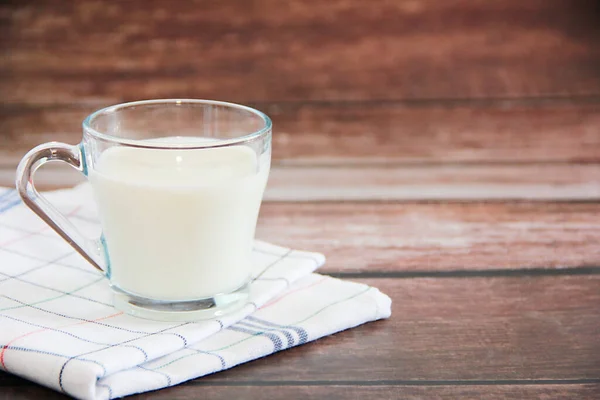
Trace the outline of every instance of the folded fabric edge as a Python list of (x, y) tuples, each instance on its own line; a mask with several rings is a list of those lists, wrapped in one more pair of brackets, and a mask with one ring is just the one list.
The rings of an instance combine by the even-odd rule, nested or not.
[(388, 319), (391, 315), (391, 309), (392, 301), (390, 297), (382, 292), (378, 288), (374, 288), (373, 298), (377, 305), (377, 309), (378, 313), (376, 319)]
[[(266, 328), (262, 331), (254, 333), (255, 337), (263, 336), (267, 337), (284, 329), (306, 329), (313, 334), (305, 337), (309, 340), (299, 341), (294, 345), (277, 350), (260, 351), (256, 353), (257, 347), (251, 346), (254, 350), (253, 352), (222, 369), (216, 369), (211, 372), (177, 377), (177, 370), (164, 370), (166, 376), (170, 376), (170, 382), (167, 386), (174, 386), (193, 379), (220, 372), (257, 359), (266, 357), (277, 352), (307, 343), (374, 321), (389, 318), (391, 314), (391, 298), (376, 288), (361, 283), (346, 281), (322, 275), (325, 281), (351, 284), (363, 288), (358, 290), (359, 294), (346, 297), (343, 301), (347, 310), (355, 310), (351, 312), (339, 314), (344, 316), (332, 324), (316, 321), (300, 325), (280, 325), (272, 324), (273, 328)], [(156, 390), (166, 387), (159, 383), (151, 389), (147, 382), (134, 389), (129, 386), (129, 393), (122, 393), (118, 388), (119, 396)], [(119, 379), (114, 375), (107, 383), (106, 387), (110, 387), (110, 380)], [(335, 308), (341, 306), (342, 302), (336, 301), (330, 305), (339, 304)], [(327, 320), (333, 322), (336, 318), (325, 317)], [(98, 394), (103, 393), (104, 389), (98, 387)], [(212, 351), (201, 351), (201, 353), (210, 354)], [(177, 360), (191, 356), (185, 355), (176, 359)], [(171, 365), (172, 361), (166, 364)], [(334, 309), (329, 309), (335, 313)], [(151, 367), (148, 371), (152, 371)]]

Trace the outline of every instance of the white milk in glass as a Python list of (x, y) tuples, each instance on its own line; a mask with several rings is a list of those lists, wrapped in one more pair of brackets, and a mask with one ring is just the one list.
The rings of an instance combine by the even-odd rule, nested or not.
[[(168, 150), (115, 147), (104, 150), (89, 175), (97, 201), (109, 257), (111, 282), (120, 288), (135, 295), (159, 300), (191, 300), (234, 291), (248, 280), (251, 268), (250, 262), (256, 223), (269, 169), (269, 156), (264, 156), (263, 166), (252, 149), (244, 145), (220, 148)], [(189, 144), (190, 138), (168, 138), (169, 145), (179, 141)]]

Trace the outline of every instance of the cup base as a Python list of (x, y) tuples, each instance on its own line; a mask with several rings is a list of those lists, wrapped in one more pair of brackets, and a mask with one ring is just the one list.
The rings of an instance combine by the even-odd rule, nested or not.
[(155, 300), (138, 296), (127, 292), (115, 286), (112, 286), (113, 294), (113, 303), (116, 308), (128, 314), (141, 318), (160, 321), (169, 321), (176, 322), (204, 320), (217, 318), (238, 310), (245, 304), (249, 296), (249, 281), (235, 291), (228, 293), (217, 294), (211, 297), (192, 300), (176, 301), (171, 301)]

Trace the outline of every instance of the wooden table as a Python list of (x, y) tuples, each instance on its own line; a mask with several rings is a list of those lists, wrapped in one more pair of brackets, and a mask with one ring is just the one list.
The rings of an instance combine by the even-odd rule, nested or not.
[[(557, 0), (460, 1), (456, 0), (290, 2), (233, 0), (217, 2), (70, 2), (37, 0), (0, 6), (0, 41), (4, 49), (0, 65), (0, 184), (10, 185), (17, 160), (32, 146), (51, 139), (77, 143), (80, 122), (87, 113), (104, 105), (142, 98), (180, 97), (217, 98), (251, 104), (267, 112), (274, 120), (274, 164), (257, 236), (279, 244), (323, 252), (329, 259), (321, 272), (374, 285), (393, 298), (393, 315), (389, 320), (376, 322), (176, 387), (138, 396), (147, 399), (458, 398), (600, 398), (600, 24), (598, 2)], [(62, 398), (59, 394), (8, 374), (0, 374), (0, 399)], [(46, 188), (68, 186), (79, 179), (73, 171), (50, 169), (40, 176)]]

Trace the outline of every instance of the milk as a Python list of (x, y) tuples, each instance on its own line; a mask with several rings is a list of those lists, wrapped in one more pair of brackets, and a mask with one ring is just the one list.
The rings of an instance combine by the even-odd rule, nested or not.
[[(90, 179), (98, 205), (109, 261), (109, 276), (112, 284), (127, 292), (144, 297), (161, 300), (192, 300), (235, 291), (249, 279), (250, 261), (256, 223), (269, 169), (269, 156), (265, 155), (261, 165), (254, 151), (244, 146), (222, 148), (169, 150), (114, 147), (104, 151), (90, 171)], [(179, 140), (189, 142), (189, 138), (170, 138), (169, 143)]]

